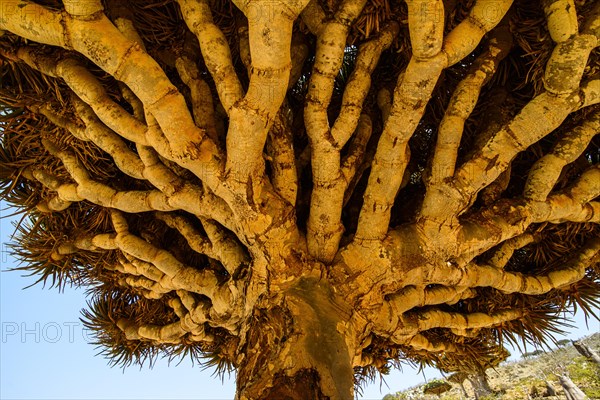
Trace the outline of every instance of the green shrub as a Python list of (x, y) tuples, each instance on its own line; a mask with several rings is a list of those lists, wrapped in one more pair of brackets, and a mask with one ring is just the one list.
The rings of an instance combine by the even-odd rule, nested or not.
[(597, 366), (583, 357), (577, 357), (572, 364), (569, 365), (567, 369), (571, 378), (580, 388), (586, 395), (592, 399), (600, 398), (600, 372)]

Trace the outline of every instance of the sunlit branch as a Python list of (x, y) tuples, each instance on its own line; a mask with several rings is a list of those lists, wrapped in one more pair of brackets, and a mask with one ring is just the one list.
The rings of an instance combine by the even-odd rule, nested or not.
[[(156, 190), (118, 191), (105, 184), (95, 181), (91, 179), (88, 172), (75, 155), (60, 149), (53, 143), (46, 139), (42, 139), (44, 147), (53, 155), (59, 158), (71, 176), (77, 184), (76, 189), (76, 195), (80, 198), (102, 206), (114, 208), (127, 212), (141, 212), (154, 210), (171, 211), (175, 209), (173, 206), (169, 205), (168, 198), (162, 193)], [(73, 201), (74, 197), (70, 196), (66, 196), (62, 200)], [(57, 187), (57, 195), (61, 196), (63, 192)], [(73, 186), (69, 186), (64, 189), (71, 189)]]
[[(422, 117), (437, 81), (443, 69), (457, 62), (475, 49), (484, 34), (496, 26), (506, 12), (512, 1), (499, 2), (499, 12), (491, 18), (485, 14), (487, 2), (477, 1), (470, 12), (470, 16), (453, 29), (442, 42), (442, 31), (430, 24), (422, 25), (429, 16), (417, 7), (409, 7), (409, 29), (413, 46), (419, 49), (413, 55), (404, 73), (400, 75), (393, 97), (393, 103), (378, 144), (360, 214), (355, 240), (382, 240), (388, 231), (391, 209), (398, 191), (403, 181), (404, 173), (410, 157), (408, 142)], [(436, 12), (437, 26), (443, 25), (444, 10), (441, 2), (432, 4), (432, 12)]]
[(214, 108), (212, 98), (212, 94), (208, 85), (201, 77), (198, 68), (194, 62), (186, 57), (181, 57), (176, 60), (176, 67), (183, 82), (187, 85), (190, 90), (190, 94), (192, 105), (192, 110), (195, 122), (197, 126), (206, 131), (208, 136), (217, 144), (221, 144), (217, 132), (215, 123)]
[(267, 143), (267, 154), (270, 158), (271, 171), (272, 171), (271, 183), (279, 195), (292, 205), (296, 204), (298, 188), (298, 181), (296, 161), (293, 143), (293, 133), (290, 124), (289, 117), (286, 112), (287, 108), (284, 105), (276, 116), (270, 131)]
[(492, 77), (495, 73), (501, 60), (508, 54), (512, 43), (512, 36), (506, 24), (494, 30), (488, 44), (487, 51), (477, 58), (468, 75), (460, 82), (455, 90), (439, 127), (437, 141), (431, 168), (431, 175), (428, 185), (432, 186), (440, 183), (445, 179), (453, 176), (457, 157), (465, 122), (474, 109), (479, 97), (481, 89)]
[[(345, 89), (342, 104), (342, 112), (331, 129), (326, 111), (331, 100), (336, 76), (343, 63), (345, 42), (350, 30), (350, 24), (360, 13), (365, 4), (364, 0), (352, 1), (342, 2), (334, 18), (326, 23), (319, 32), (315, 61), (310, 79), (304, 115), (305, 124), (310, 143), (313, 183), (309, 219), (307, 225), (307, 239), (310, 253), (319, 259), (329, 263), (333, 258), (344, 230), (341, 220), (341, 211), (345, 191), (347, 184), (341, 170), (340, 150), (355, 130), (364, 99), (370, 86), (370, 75), (376, 63), (370, 64), (359, 55), (350, 81)], [(358, 52), (381, 54), (386, 41), (391, 41), (394, 35), (393, 30), (389, 29), (377, 41), (382, 47), (367, 44)]]
[(493, 256), (487, 261), (487, 264), (493, 267), (498, 268), (504, 268), (516, 250), (520, 249), (536, 241), (536, 237), (531, 234), (525, 233), (520, 235), (506, 241), (500, 245), (498, 249), (494, 252)]
[(401, 343), (411, 347), (417, 350), (424, 350), (430, 352), (440, 352), (455, 353), (459, 353), (460, 351), (457, 346), (453, 343), (449, 341), (439, 341), (434, 343), (421, 334), (416, 334), (406, 343)]
[(204, 190), (198, 185), (184, 180), (164, 164), (157, 154), (152, 148), (144, 146), (138, 146), (138, 153), (144, 165), (144, 177), (162, 192), (166, 194), (169, 198), (171, 203), (181, 209), (198, 216), (214, 219), (231, 230), (235, 230), (235, 226), (232, 220), (232, 212), (222, 199), (218, 198), (208, 191)]
[(78, 116), (82, 119), (85, 124), (85, 128), (79, 126), (73, 123), (67, 118), (62, 117), (48, 106), (42, 106), (38, 111), (58, 126), (66, 129), (74, 136), (83, 141), (91, 141), (104, 151), (111, 156), (117, 167), (123, 172), (128, 175), (138, 179), (143, 179), (143, 164), (137, 155), (131, 151), (125, 142), (117, 135), (98, 120), (93, 112), (87, 105), (77, 98), (74, 98), (74, 103)]
[(35, 53), (33, 48), (26, 47), (18, 50), (16, 56), (28, 65), (49, 76), (62, 78), (76, 95), (92, 108), (97, 116), (106, 126), (125, 138), (135, 143), (146, 144), (146, 128), (144, 124), (134, 118), (121, 107), (109, 98), (108, 94), (101, 84), (88, 70), (75, 59), (69, 58), (58, 61), (52, 58)]
[(184, 217), (172, 215), (165, 213), (158, 213), (157, 218), (163, 221), (169, 226), (177, 230), (186, 240), (193, 250), (221, 262), (228, 272), (233, 275), (242, 263), (246, 261), (242, 250), (229, 238), (225, 237), (224, 233), (220, 232), (220, 228), (207, 221), (202, 222), (206, 230), (210, 232), (210, 238), (203, 235), (187, 220)]
[[(204, 131), (195, 126), (183, 97), (169, 80), (157, 62), (146, 53), (139, 44), (128, 39), (109, 21), (103, 13), (96, 13), (92, 19), (82, 19), (58, 12), (51, 11), (40, 6), (24, 1), (15, 2), (6, 0), (2, 2), (3, 12), (0, 22), (0, 29), (6, 29), (16, 34), (41, 43), (75, 49), (117, 79), (127, 84), (158, 121), (170, 145), (174, 161), (190, 170), (214, 188), (218, 187), (221, 166), (215, 144), (206, 136)], [(73, 79), (86, 72), (84, 68), (79, 67)], [(119, 129), (112, 129), (122, 135), (124, 131)], [(92, 107), (93, 103), (82, 99)], [(87, 90), (94, 88), (93, 83)], [(30, 29), (33, 24), (37, 29)]]
[(438, 284), (451, 286), (482, 287), (491, 287), (506, 293), (519, 293), (531, 295), (543, 294), (577, 282), (584, 276), (586, 269), (595, 258), (600, 250), (600, 239), (591, 239), (578, 251), (565, 262), (565, 266), (543, 275), (527, 275), (515, 272), (508, 272), (500, 268), (490, 265), (472, 263), (462, 268), (451, 265), (442, 266), (426, 271), (420, 268), (413, 269), (407, 274), (406, 281), (422, 284)]
[(501, 311), (493, 314), (479, 313), (461, 314), (463, 313), (447, 312), (433, 309), (421, 312), (415, 315), (407, 314), (403, 317), (404, 326), (398, 329), (395, 334), (414, 334), (435, 328), (445, 328), (459, 330), (480, 329), (494, 326), (523, 317), (525, 313), (523, 310), (511, 310)]
[[(256, 197), (250, 201), (257, 201), (262, 189), (264, 173), (264, 161), (262, 156), (268, 132), (285, 97), (292, 67), (290, 46), (294, 21), (309, 0), (282, 2), (267, 0), (250, 1), (242, 8), (248, 19), (249, 40), (252, 63), (249, 86), (245, 96), (231, 107), (229, 127), (227, 135), (227, 154), (226, 173), (235, 192), (243, 192), (246, 196), (250, 191)], [(264, 39), (264, 32), (268, 32), (269, 41)]]
[[(220, 29), (214, 24), (209, 4), (207, 0), (177, 0), (183, 16), (189, 29), (195, 34), (198, 39), (204, 61), (216, 85), (217, 90), (221, 103), (229, 115), (232, 106), (243, 97), (242, 88), (233, 66), (230, 49), (226, 38)], [(209, 99), (213, 96), (208, 96)]]
[[(571, 40), (557, 45), (546, 66), (545, 85), (546, 91), (531, 100), (512, 121), (493, 134), (486, 144), (456, 171), (453, 182), (437, 194), (438, 202), (442, 201), (446, 206), (431, 214), (437, 220), (444, 220), (453, 213), (461, 213), (478, 192), (496, 179), (509, 165), (511, 160), (520, 152), (539, 140), (558, 127), (572, 111), (578, 109), (581, 101), (578, 90), (580, 81), (590, 52), (598, 45), (598, 37), (584, 31)], [(540, 120), (539, 115), (545, 115)]]
[(204, 295), (211, 299), (213, 308), (220, 314), (225, 314), (231, 312), (231, 308), (234, 304), (233, 294), (227, 286), (220, 284), (215, 273), (210, 270), (197, 270), (179, 261), (167, 250), (158, 248), (135, 235), (129, 233), (127, 222), (124, 216), (118, 212), (112, 212), (113, 225), (117, 233), (115, 241), (119, 249), (124, 253), (153, 265), (171, 280), (173, 287), (184, 290)]

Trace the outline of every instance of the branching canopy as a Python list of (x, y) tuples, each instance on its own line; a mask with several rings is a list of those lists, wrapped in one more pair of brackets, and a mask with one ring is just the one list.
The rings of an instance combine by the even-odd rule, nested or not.
[(507, 355), (501, 343), (523, 339), (543, 344), (565, 324), (561, 313), (572, 305), (591, 315), (599, 308), (600, 283), (600, 2), (564, 0), (373, 1), (359, 0), (130, 0), (0, 0), (1, 131), (0, 164), (1, 197), (24, 213), (14, 251), (24, 261), (20, 269), (53, 286), (73, 285), (87, 288), (90, 299), (84, 318), (113, 364), (149, 363), (158, 355), (187, 355), (223, 369), (238, 368), (239, 398), (259, 398), (275, 374), (301, 380), (316, 372), (323, 396), (343, 399), (348, 379), (371, 376), (406, 359), (451, 371), (477, 371), (496, 364)]

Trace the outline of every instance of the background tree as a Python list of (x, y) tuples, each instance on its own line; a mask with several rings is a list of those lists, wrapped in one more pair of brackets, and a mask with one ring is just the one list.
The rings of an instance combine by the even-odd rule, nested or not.
[(572, 341), (573, 345), (581, 355), (582, 355), (592, 362), (596, 364), (597, 367), (600, 367), (600, 357), (597, 352), (596, 352), (585, 343), (583, 341), (577, 340), (579, 341)]
[(39, 282), (87, 287), (90, 300), (84, 318), (112, 363), (121, 365), (149, 362), (158, 355), (190, 355), (222, 369), (236, 368), (238, 398), (350, 399), (359, 380), (409, 359), (450, 371), (482, 370), (503, 356), (502, 341), (523, 338), (540, 344), (560, 329), (562, 310), (575, 303), (589, 313), (599, 303), (600, 181), (598, 134), (600, 123), (600, 4), (596, 1), (437, 1), (295, 0), (177, 1), (0, 0), (2, 135), (1, 170), (3, 198), (24, 211), (15, 250)]

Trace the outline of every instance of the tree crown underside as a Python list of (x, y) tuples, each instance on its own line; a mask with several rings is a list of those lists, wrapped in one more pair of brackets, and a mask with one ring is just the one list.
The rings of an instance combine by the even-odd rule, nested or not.
[(157, 356), (189, 356), (222, 370), (238, 369), (238, 398), (291, 398), (298, 393), (315, 398), (347, 398), (354, 384), (407, 361), (451, 371), (480, 372), (507, 358), (502, 342), (522, 339), (543, 344), (566, 323), (560, 313), (574, 306), (593, 316), (600, 292), (600, 51), (600, 3), (593, 1), (440, 1), (293, 0), (53, 1), (0, 0), (1, 129), (0, 176), (1, 197), (24, 213), (14, 251), (24, 264), (19, 268), (58, 288), (71, 285), (87, 288), (91, 300), (83, 318), (114, 365), (150, 362)]

